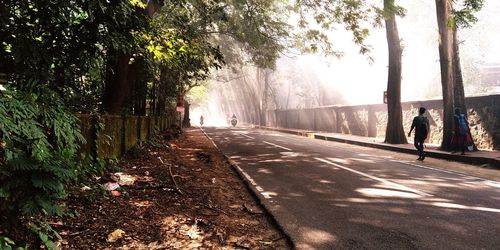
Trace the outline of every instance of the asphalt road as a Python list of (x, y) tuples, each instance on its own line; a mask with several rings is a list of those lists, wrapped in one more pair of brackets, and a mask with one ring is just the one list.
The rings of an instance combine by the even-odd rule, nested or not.
[(440, 165), (458, 164), (437, 160), (415, 161), (414, 156), (338, 143), (249, 128), (205, 128), (204, 130), (225, 155), (235, 162), (257, 192), (260, 199), (291, 238), (297, 249), (500, 249), (500, 182), (440, 169)]

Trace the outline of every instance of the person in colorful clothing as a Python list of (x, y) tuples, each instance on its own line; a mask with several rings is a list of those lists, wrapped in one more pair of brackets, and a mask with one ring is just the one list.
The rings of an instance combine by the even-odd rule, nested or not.
[(452, 153), (454, 153), (459, 150), (460, 150), (462, 155), (465, 154), (465, 151), (467, 147), (468, 142), (467, 138), (469, 131), (469, 125), (467, 120), (465, 116), (461, 111), (459, 108), (455, 108), (454, 123), (454, 127), (452, 141), (451, 145), (452, 147)]

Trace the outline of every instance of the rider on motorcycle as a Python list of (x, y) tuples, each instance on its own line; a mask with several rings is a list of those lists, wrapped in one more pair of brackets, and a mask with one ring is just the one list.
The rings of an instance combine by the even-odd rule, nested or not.
[(232, 117), (230, 122), (233, 127), (235, 127), (237, 123), (237, 119), (235, 114), (233, 113)]

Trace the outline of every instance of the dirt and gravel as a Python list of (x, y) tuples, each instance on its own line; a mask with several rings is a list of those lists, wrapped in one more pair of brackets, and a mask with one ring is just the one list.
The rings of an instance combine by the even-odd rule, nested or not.
[[(80, 216), (53, 223), (53, 227), (59, 231), (64, 240), (59, 242), (62, 249), (291, 249), (290, 245), (286, 238), (263, 210), (242, 181), (232, 169), (230, 165), (208, 138), (198, 129), (185, 129), (180, 138), (168, 141), (163, 139), (157, 142), (161, 147), (150, 147), (125, 157), (119, 165), (119, 173), (112, 174), (105, 183), (109, 189), (118, 188), (113, 191), (106, 191), (105, 199), (72, 198), (68, 207), (76, 210)], [(93, 190), (82, 190), (82, 196)]]

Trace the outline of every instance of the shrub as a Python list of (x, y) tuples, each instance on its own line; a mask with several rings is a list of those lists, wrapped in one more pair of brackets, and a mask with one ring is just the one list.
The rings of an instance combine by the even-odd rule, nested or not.
[(62, 216), (64, 212), (60, 202), (66, 195), (64, 186), (75, 179), (77, 166), (75, 158), (79, 143), (85, 141), (80, 133), (76, 117), (65, 109), (60, 97), (55, 93), (47, 89), (39, 89), (36, 94), (10, 89), (0, 92), (0, 138), (1, 142), (0, 159), (0, 223), (7, 227), (18, 226), (21, 221), (35, 219), (41, 221), (48, 216)]

